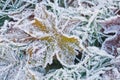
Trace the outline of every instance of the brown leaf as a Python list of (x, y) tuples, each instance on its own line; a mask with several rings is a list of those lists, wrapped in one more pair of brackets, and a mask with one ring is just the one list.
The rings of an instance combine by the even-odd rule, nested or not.
[(110, 54), (115, 55), (113, 56), (118, 56), (117, 48), (119, 48), (120, 46), (120, 42), (119, 44), (120, 40), (120, 34), (118, 35), (116, 35), (112, 37), (107, 38), (102, 45), (102, 49), (109, 53)]
[(113, 32), (118, 32), (120, 29), (120, 16), (114, 16), (116, 17), (112, 17), (106, 20), (100, 22), (100, 25), (101, 23), (103, 30), (104, 28), (104, 33), (108, 33), (106, 34)]
[(99, 22), (101, 23), (103, 30), (104, 28), (104, 33), (107, 34), (111, 33), (115, 33), (115, 35), (111, 37), (108, 37), (104, 42), (102, 45), (102, 49), (103, 49), (110, 54), (115, 55), (113, 56), (118, 56), (117, 48), (119, 48), (120, 46), (120, 42), (119, 44), (120, 40), (120, 16), (116, 16), (111, 18), (110, 18), (106, 20)]

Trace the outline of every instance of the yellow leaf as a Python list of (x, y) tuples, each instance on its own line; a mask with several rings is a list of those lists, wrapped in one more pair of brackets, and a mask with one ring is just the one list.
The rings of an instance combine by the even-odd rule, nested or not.
[(39, 21), (36, 19), (35, 18), (35, 22), (32, 24), (34, 25), (40, 29), (42, 31), (48, 33), (47, 27)]
[(47, 36), (45, 37), (41, 37), (40, 40), (43, 41), (52, 42), (53, 40), (52, 36)]
[(58, 39), (57, 43), (58, 41), (58, 46), (64, 51), (66, 51), (66, 49), (69, 53), (74, 55), (75, 51), (75, 47), (71, 45), (74, 45), (75, 43), (75, 46), (79, 47), (79, 42), (77, 38), (73, 37), (68, 37), (64, 35), (59, 34), (58, 36), (57, 34), (58, 38), (57, 41)]

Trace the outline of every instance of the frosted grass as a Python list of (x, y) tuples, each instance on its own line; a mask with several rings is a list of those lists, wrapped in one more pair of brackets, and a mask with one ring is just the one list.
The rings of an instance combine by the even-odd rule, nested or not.
[[(1, 18), (6, 15), (13, 20), (5, 20), (3, 25), (0, 30), (0, 79), (3, 80), (59, 80), (119, 80), (120, 78), (119, 67), (117, 63), (119, 64), (119, 55), (117, 58), (109, 54), (105, 51), (101, 49), (102, 44), (108, 35), (103, 34), (101, 31), (102, 26), (98, 23), (102, 20), (119, 15), (120, 1), (118, 0), (0, 0), (0, 14)], [(62, 44), (67, 47), (63, 50), (60, 49), (58, 45), (57, 39), (62, 39), (55, 36), (54, 32), (58, 32), (67, 39), (74, 38), (80, 43), (80, 48), (74, 44), (69, 41), (67, 45)], [(53, 60), (58, 60), (62, 67), (58, 68), (59, 69), (54, 68), (50, 69), (49, 67), (53, 62)], [(36, 20), (34, 19), (38, 19), (41, 23), (45, 25), (44, 27), (40, 27), (41, 31), (36, 25), (44, 26), (40, 24), (33, 25)], [(80, 59), (76, 57), (78, 54), (75, 49), (79, 50), (82, 56)], [(69, 54), (71, 46), (75, 55), (71, 56), (71, 54)], [(78, 59), (78, 63), (75, 64), (73, 60)], [(46, 35), (49, 40), (41, 42), (45, 39), (46, 39)], [(44, 33), (48, 30), (49, 33)], [(32, 14), (35, 17), (31, 17)], [(45, 26), (47, 29), (44, 29)], [(62, 53), (61, 55), (60, 50)], [(48, 41), (51, 40), (51, 42)]]

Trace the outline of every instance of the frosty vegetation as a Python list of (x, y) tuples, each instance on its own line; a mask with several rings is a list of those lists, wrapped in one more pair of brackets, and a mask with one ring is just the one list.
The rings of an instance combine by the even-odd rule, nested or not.
[(120, 80), (120, 40), (119, 36), (120, 30), (120, 0), (1, 0), (0, 3), (0, 80)]

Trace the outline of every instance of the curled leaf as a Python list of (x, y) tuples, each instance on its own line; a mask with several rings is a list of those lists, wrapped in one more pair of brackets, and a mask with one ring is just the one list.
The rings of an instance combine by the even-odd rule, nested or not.
[(115, 35), (111, 37), (108, 37), (104, 42), (102, 45), (102, 49), (106, 50), (108, 53), (113, 55), (116, 56), (118, 55), (117, 48), (119, 48), (120, 46), (120, 42), (119, 44), (120, 40), (120, 17), (118, 16), (114, 16), (116, 17), (113, 17), (107, 20), (101, 22), (102, 26), (104, 30), (104, 33), (107, 34), (111, 33), (115, 33)]
[(114, 16), (116, 17), (112, 17), (103, 21), (100, 21), (100, 25), (101, 23), (103, 30), (104, 28), (104, 33), (108, 34), (109, 33), (115, 32), (119, 32), (120, 28), (120, 16)]

